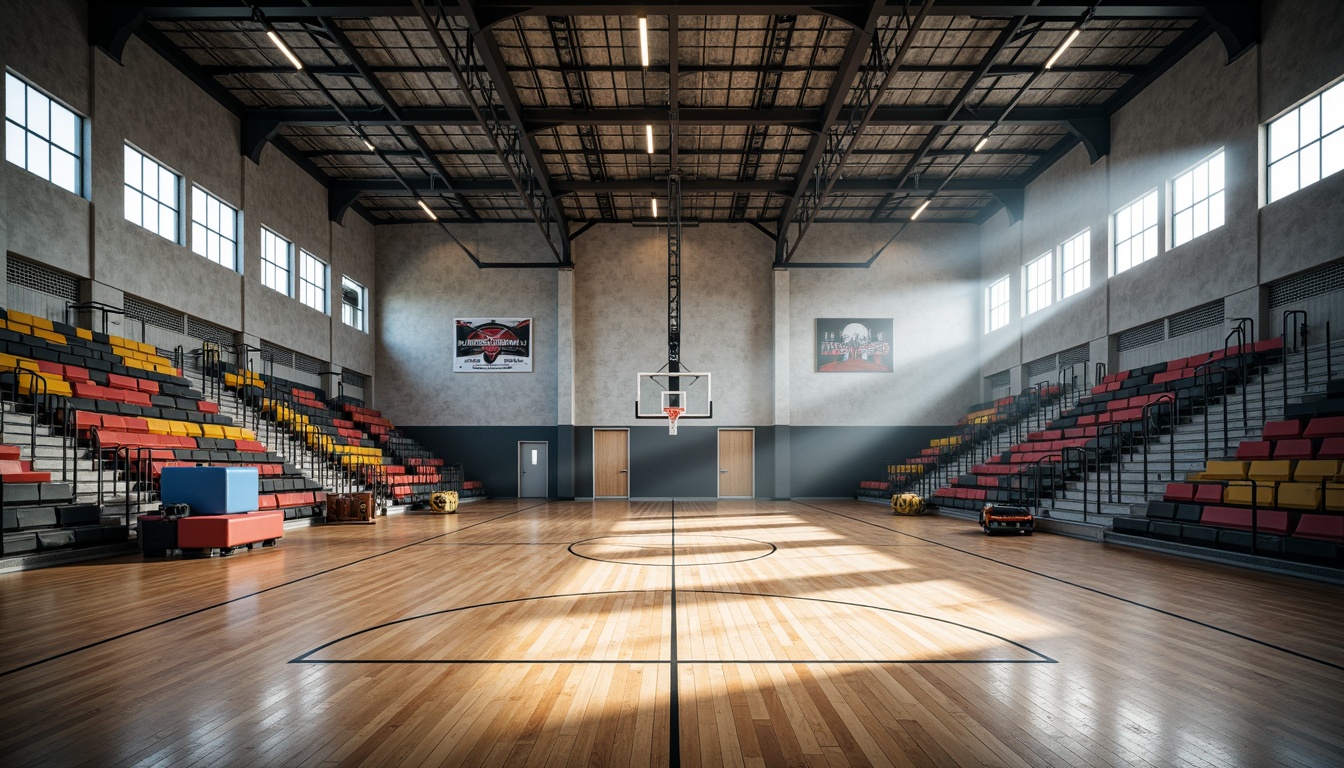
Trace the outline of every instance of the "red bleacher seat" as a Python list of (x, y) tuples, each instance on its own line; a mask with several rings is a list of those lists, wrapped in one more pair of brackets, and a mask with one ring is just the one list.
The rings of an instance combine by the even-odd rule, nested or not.
[(1239, 444), (1235, 459), (1240, 460), (1263, 460), (1270, 459), (1272, 454), (1273, 443), (1268, 441), (1249, 441)]
[[(1203, 509), (1200, 522), (1205, 525), (1242, 530), (1252, 530), (1252, 510), (1248, 508), (1239, 508), (1216, 506), (1208, 506)], [(1289, 513), (1277, 510), (1260, 510), (1256, 518), (1259, 532), (1272, 534), (1287, 535), (1290, 529), (1290, 518)]]
[(1312, 438), (1344, 437), (1344, 416), (1336, 417), (1319, 417), (1312, 419), (1303, 433), (1303, 437)]
[(1167, 501), (1184, 502), (1193, 501), (1195, 492), (1195, 485), (1188, 483), (1168, 483), (1164, 494), (1163, 499)]
[(1311, 459), (1314, 455), (1312, 440), (1308, 439), (1286, 439), (1275, 442), (1274, 459), (1283, 460), (1294, 460)]
[(1262, 434), (1264, 439), (1273, 441), (1296, 438), (1301, 435), (1301, 423), (1297, 420), (1286, 420), (1282, 421), (1271, 421), (1265, 423)]
[(1222, 501), (1223, 488), (1220, 484), (1204, 483), (1195, 486), (1195, 492), (1192, 500), (1197, 503), (1202, 504), (1220, 504)]
[(1334, 515), (1308, 514), (1302, 514), (1296, 527), (1292, 534), (1298, 537), (1331, 541), (1344, 544), (1344, 516)]
[[(51, 476), (49, 472), (31, 472), (31, 461), (10, 460), (0, 460), (0, 481), (5, 484), (18, 483), (43, 483), (50, 482)], [(17, 452), (17, 447), (13, 450)]]
[(1344, 437), (1331, 437), (1323, 440), (1321, 447), (1316, 454), (1316, 458), (1321, 459), (1344, 459)]

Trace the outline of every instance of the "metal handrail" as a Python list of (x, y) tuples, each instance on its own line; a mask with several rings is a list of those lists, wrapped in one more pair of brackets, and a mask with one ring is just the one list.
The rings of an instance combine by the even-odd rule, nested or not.
[(1121, 424), (1113, 422), (1098, 426), (1096, 437), (1096, 467), (1098, 475), (1097, 490), (1097, 511), (1101, 513), (1101, 490), (1102, 438), (1109, 435), (1111, 439), (1110, 455), (1111, 459), (1110, 463), (1116, 463), (1116, 469), (1108, 472), (1107, 484), (1107, 503), (1115, 503), (1119, 469), (1122, 465), (1122, 448), (1120, 444), (1123, 440), (1120, 430)]
[(1078, 470), (1082, 483), (1083, 522), (1087, 522), (1087, 510), (1088, 506), (1087, 495), (1088, 483), (1087, 452), (1083, 447), (1069, 446), (1060, 450), (1061, 469), (1067, 477), (1068, 467), (1068, 457), (1075, 452), (1079, 456)]
[(1149, 431), (1150, 423), (1157, 431), (1157, 425), (1150, 417), (1155, 408), (1165, 403), (1170, 404), (1172, 414), (1171, 419), (1171, 438), (1169, 442), (1169, 475), (1168, 482), (1175, 482), (1175, 462), (1174, 455), (1176, 439), (1176, 426), (1180, 417), (1180, 393), (1162, 392), (1145, 404), (1142, 411), (1144, 448), (1143, 463), (1143, 496), (1147, 498), (1149, 486), (1149, 458), (1151, 442)]
[[(1281, 361), (1283, 384), (1283, 407), (1286, 414), (1289, 398), (1289, 377), (1288, 354), (1290, 350), (1288, 342), (1292, 340), (1292, 351), (1297, 351), (1299, 340), (1302, 344), (1303, 360), (1303, 391), (1306, 391), (1309, 381), (1309, 357), (1308, 346), (1306, 342), (1308, 329), (1308, 313), (1303, 310), (1285, 310), (1282, 314), (1281, 336), (1282, 340)], [(1297, 317), (1301, 319), (1300, 327), (1296, 322), (1290, 324), (1290, 319), (1296, 321)]]
[[(45, 402), (48, 396), (48, 387), (46, 379), (37, 372), (30, 369), (16, 366), (0, 374), (9, 373), (14, 374), (14, 385), (12, 401), (17, 406), (22, 395), (20, 391), (24, 375), (29, 377), (28, 395), (32, 411), (32, 418), (29, 430), (30, 459), (36, 459), (37, 435), (37, 422), (41, 403)], [(0, 442), (4, 442), (4, 420), (0, 417)]]

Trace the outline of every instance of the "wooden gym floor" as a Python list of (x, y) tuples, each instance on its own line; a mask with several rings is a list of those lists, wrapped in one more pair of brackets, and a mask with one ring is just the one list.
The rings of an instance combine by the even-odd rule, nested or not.
[(855, 502), (548, 503), (510, 500), (469, 504), (457, 516), (397, 515), (368, 526), (292, 530), (279, 546), (205, 561), (118, 559), (0, 576), (0, 762), (7, 766), (482, 765), (702, 765), (1303, 766), (1344, 764), (1344, 588), (1049, 536), (987, 539), (968, 522), (936, 517), (895, 519), (883, 507)]

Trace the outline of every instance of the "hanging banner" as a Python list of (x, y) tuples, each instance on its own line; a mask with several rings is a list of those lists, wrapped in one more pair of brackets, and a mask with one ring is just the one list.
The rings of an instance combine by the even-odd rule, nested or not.
[(458, 372), (531, 372), (533, 368), (531, 350), (531, 318), (459, 318), (455, 320), (456, 332), (456, 344), (453, 371)]

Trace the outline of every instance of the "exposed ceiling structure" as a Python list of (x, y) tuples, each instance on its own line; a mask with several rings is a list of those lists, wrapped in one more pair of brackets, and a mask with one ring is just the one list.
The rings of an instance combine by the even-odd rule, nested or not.
[[(1024, 186), (1081, 141), (1094, 160), (1109, 151), (1109, 116), (1206, 37), (1217, 32), (1233, 59), (1258, 39), (1259, 2), (1247, 0), (1208, 3), (925, 0), (791, 4), (759, 0), (672, 3), (443, 0), (238, 3), (181, 0), (132, 4), (90, 3), (90, 40), (117, 59), (128, 36), (137, 34), (241, 118), (243, 153), (257, 160), (267, 142), (294, 158), (328, 187), (333, 220), (353, 205), (374, 223), (425, 222), (537, 222), (559, 263), (569, 262), (569, 241), (593, 222), (656, 222), (651, 200), (666, 194), (668, 174), (681, 176), (683, 217), (703, 222), (748, 222), (777, 239), (777, 263), (786, 263), (813, 222), (980, 222), (1003, 207), (1020, 217)], [(647, 25), (648, 66), (642, 60), (640, 21)], [(299, 70), (274, 39), (279, 38), (303, 67)]]

